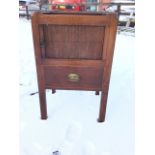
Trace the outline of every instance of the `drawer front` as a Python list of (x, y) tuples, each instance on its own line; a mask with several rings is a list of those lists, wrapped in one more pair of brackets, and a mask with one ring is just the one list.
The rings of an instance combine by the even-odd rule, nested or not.
[(82, 90), (101, 90), (102, 85), (103, 67), (73, 67), (69, 66), (64, 67), (56, 66), (47, 66), (43, 68), (45, 69), (44, 70), (45, 82), (46, 88), (52, 88), (63, 89)]

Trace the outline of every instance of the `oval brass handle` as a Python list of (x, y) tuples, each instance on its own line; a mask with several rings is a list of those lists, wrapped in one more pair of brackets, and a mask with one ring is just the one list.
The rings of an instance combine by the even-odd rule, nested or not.
[(68, 80), (72, 82), (78, 82), (80, 80), (80, 76), (79, 75), (74, 73), (70, 73), (69, 75), (68, 73)]

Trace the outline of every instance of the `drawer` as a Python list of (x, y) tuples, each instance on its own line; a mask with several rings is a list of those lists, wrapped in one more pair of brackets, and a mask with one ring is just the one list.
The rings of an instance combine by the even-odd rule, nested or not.
[(90, 67), (79, 67), (73, 66), (75, 67), (69, 66), (45, 66), (44, 69), (44, 75), (46, 88), (64, 89), (79, 90), (101, 90), (102, 84), (103, 71), (103, 67), (102, 66), (98, 67), (94, 67), (88, 66)]

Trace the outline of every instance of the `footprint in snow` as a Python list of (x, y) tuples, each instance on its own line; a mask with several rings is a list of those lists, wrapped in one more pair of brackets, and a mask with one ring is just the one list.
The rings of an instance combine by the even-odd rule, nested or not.
[(95, 144), (89, 141), (89, 142), (86, 143), (83, 148), (83, 155), (97, 155), (98, 154), (96, 148)]
[[(58, 154), (59, 155), (76, 155), (75, 149), (76, 151), (77, 146), (79, 143), (81, 137), (82, 131), (82, 125), (80, 123), (76, 122), (75, 122), (70, 125), (69, 126), (66, 132), (65, 138), (59, 149)], [(55, 155), (54, 153), (53, 155)]]

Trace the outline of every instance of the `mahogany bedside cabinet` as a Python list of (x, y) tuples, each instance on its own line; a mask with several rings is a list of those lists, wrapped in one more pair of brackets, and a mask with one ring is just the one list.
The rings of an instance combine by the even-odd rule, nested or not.
[(32, 27), (34, 46), (37, 72), (39, 95), (40, 103), (41, 119), (47, 119), (46, 93), (46, 89), (51, 89), (54, 94), (56, 89), (71, 90), (86, 90), (95, 91), (97, 96), (101, 91), (101, 98), (99, 114), (98, 122), (103, 122), (105, 119), (106, 108), (108, 93), (112, 63), (117, 26), (117, 19), (116, 14), (110, 13), (87, 13), (73, 12), (67, 13), (53, 12), (48, 13), (34, 13), (32, 17)]

